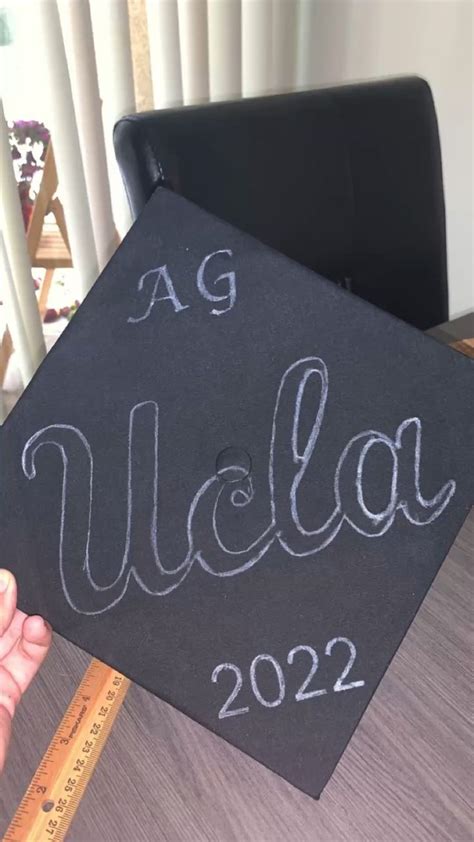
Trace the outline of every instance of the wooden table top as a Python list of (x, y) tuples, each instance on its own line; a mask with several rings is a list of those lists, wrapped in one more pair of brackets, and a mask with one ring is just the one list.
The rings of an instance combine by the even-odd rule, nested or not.
[(464, 340), (469, 337), (474, 337), (474, 310), (460, 317), (451, 320), (428, 330), (427, 334), (439, 340), (444, 344), (450, 344), (458, 340)]
[[(73, 842), (130, 842), (189, 842), (277, 842), (295, 838), (303, 842), (400, 842), (467, 842), (474, 838), (471, 783), (474, 779), (474, 757), (471, 719), (474, 522), (472, 510), (412, 625), (373, 698), (319, 802), (299, 792), (270, 771), (141, 688), (132, 685), (67, 838)], [(56, 635), (50, 657), (18, 709), (7, 769), (0, 785), (0, 835), (4, 832), (90, 660), (84, 652)]]
[(457, 342), (452, 343), (452, 347), (471, 358), (474, 358), (474, 338), (469, 338), (456, 341)]

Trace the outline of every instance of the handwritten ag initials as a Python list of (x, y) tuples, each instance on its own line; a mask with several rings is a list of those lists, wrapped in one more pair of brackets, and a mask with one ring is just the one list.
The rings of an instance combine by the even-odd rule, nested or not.
[[(236, 276), (234, 271), (222, 273), (213, 279), (208, 277), (211, 273), (207, 268), (209, 263), (218, 255), (234, 256), (230, 249), (222, 249), (207, 255), (202, 261), (197, 271), (196, 282), (199, 293), (205, 300), (223, 306), (211, 308), (211, 314), (218, 316), (227, 312), (234, 306), (236, 299)], [(149, 317), (156, 303), (169, 301), (177, 314), (191, 305), (182, 303), (177, 293), (167, 265), (165, 264), (148, 271), (141, 276), (138, 282), (138, 292), (144, 294), (147, 305), (142, 315), (128, 317), (128, 323), (140, 323)], [(216, 292), (210, 292), (212, 287)]]

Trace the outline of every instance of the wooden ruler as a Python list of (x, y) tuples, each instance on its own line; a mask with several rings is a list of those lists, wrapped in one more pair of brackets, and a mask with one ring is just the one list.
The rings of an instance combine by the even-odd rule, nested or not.
[(93, 658), (50, 744), (4, 837), (4, 842), (55, 842), (64, 839), (100, 755), (105, 745), (111, 728), (128, 690), (131, 682), (119, 673)]

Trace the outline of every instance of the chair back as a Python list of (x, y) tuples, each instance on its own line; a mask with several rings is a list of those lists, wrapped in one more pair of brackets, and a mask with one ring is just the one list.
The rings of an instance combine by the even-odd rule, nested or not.
[(424, 330), (448, 319), (448, 303), (444, 201), (438, 127), (429, 84), (416, 76), (395, 79), (137, 114), (119, 120), (114, 132), (115, 149), (134, 216), (138, 215), (158, 184), (167, 185), (195, 203), (392, 314)]

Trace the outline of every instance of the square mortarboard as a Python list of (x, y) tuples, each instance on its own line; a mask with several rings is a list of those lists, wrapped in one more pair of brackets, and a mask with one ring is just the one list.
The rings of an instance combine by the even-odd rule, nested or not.
[(56, 631), (158, 695), (313, 796), (320, 794), (470, 508), (473, 486), (472, 363), (164, 189), (159, 188), (1, 429), (1, 556), (18, 577), (21, 609), (45, 615)]

